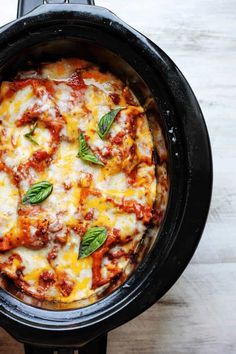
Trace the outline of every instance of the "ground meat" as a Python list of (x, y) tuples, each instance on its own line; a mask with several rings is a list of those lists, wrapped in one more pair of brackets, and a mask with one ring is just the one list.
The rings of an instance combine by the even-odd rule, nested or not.
[(94, 212), (92, 208), (89, 212), (87, 212), (84, 218), (86, 220), (92, 220), (94, 215)]
[(48, 235), (48, 229), (49, 221), (45, 219), (46, 220), (39, 220), (38, 222), (37, 229), (34, 234), (30, 234), (32, 233), (28, 232), (25, 238), (24, 239), (24, 246), (31, 249), (37, 250), (42, 248), (46, 246), (49, 240)]
[(110, 95), (109, 93), (109, 96), (113, 102), (114, 104), (118, 105), (120, 101), (120, 96), (119, 95), (115, 93), (111, 93)]
[(47, 258), (49, 262), (50, 264), (51, 262), (51, 261), (57, 258), (58, 252), (58, 247), (56, 246), (54, 246), (48, 254)]
[(46, 290), (55, 283), (55, 274), (49, 271), (45, 271), (41, 273), (39, 279), (39, 286), (45, 290)]
[(64, 272), (65, 273), (61, 273), (57, 282), (57, 286), (59, 289), (59, 290), (63, 296), (68, 297), (71, 293), (75, 285), (73, 280), (69, 279), (69, 276)]

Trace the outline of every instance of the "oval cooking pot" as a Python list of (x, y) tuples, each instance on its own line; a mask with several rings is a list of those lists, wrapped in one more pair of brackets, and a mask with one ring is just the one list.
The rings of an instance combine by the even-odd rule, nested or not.
[[(0, 80), (12, 75), (29, 60), (49, 59), (57, 57), (82, 55), (107, 66), (123, 79), (128, 80), (131, 87), (142, 101), (152, 98), (153, 106), (158, 107), (159, 122), (164, 132), (169, 153), (169, 163), (170, 193), (166, 215), (155, 241), (141, 263), (125, 283), (109, 295), (94, 304), (81, 308), (60, 308), (56, 305), (46, 306), (27, 302), (14, 295), (10, 291), (0, 290), (0, 314), (1, 326), (19, 341), (26, 343), (26, 353), (54, 353), (56, 348), (68, 348), (58, 349), (58, 353), (74, 353), (72, 348), (81, 347), (79, 353), (106, 353), (106, 332), (130, 320), (151, 306), (171, 287), (181, 274), (190, 260), (199, 242), (206, 220), (210, 204), (212, 184), (212, 163), (209, 139), (203, 116), (197, 101), (189, 85), (179, 70), (167, 55), (147, 38), (129, 26), (107, 9), (95, 6), (93, 1), (71, 0), (67, 3), (63, 0), (48, 0), (46, 5), (44, 0), (20, 1), (18, 7), (18, 19), (0, 28)], [(150, 231), (157, 234), (155, 227)]]

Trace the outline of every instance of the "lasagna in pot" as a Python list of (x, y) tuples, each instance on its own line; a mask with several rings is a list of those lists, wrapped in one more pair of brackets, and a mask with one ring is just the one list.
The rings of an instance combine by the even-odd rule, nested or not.
[(19, 72), (12, 81), (1, 82), (0, 95), (0, 266), (2, 275), (13, 282), (24, 293), (41, 300), (64, 302), (93, 298), (115, 284), (124, 282), (133, 268), (129, 265), (134, 262), (146, 229), (150, 221), (159, 224), (163, 217), (167, 200), (168, 188), (166, 164), (167, 153), (160, 127), (156, 127), (155, 142), (158, 155), (158, 163), (154, 163), (153, 154), (154, 146), (145, 111), (131, 90), (115, 76), (86, 61), (78, 59), (65, 59), (52, 63), (42, 63), (37, 69)]

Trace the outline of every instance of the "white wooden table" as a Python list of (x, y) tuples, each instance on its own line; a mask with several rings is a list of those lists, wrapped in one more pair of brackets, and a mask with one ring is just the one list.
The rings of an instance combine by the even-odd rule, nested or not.
[[(109, 8), (134, 27), (148, 36), (170, 55), (188, 79), (200, 102), (209, 130), (212, 145), (214, 164), (214, 186), (211, 210), (201, 243), (191, 263), (178, 281), (162, 299), (145, 313), (109, 334), (108, 354), (223, 354), (236, 353), (236, 175), (236, 0), (96, 0), (97, 4)], [(22, 347), (1, 330), (0, 335), (0, 354), (23, 353)], [(0, 25), (16, 17), (16, 0), (0, 0)]]

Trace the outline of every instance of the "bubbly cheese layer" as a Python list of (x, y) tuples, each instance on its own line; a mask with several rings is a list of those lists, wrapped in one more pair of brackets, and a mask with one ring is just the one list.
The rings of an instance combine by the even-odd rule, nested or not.
[[(40, 299), (63, 302), (70, 302), (91, 297), (119, 279), (127, 277), (127, 265), (132, 259), (153, 215), (153, 205), (156, 198), (157, 182), (155, 175), (155, 166), (152, 159), (153, 143), (145, 112), (130, 89), (109, 72), (101, 72), (99, 67), (80, 59), (63, 59), (53, 63), (45, 63), (35, 70), (19, 72), (13, 81), (2, 82), (0, 92), (0, 262), (1, 272), (14, 280), (15, 284), (28, 294)], [(106, 241), (89, 255), (83, 259), (80, 255), (83, 238), (88, 230), (94, 227), (106, 228), (107, 236)], [(41, 181), (48, 181), (53, 187), (53, 191), (47, 198), (37, 204), (23, 203), (23, 197), (32, 186)], [(105, 139), (101, 139), (98, 133), (98, 123), (104, 115), (119, 107), (120, 111), (116, 116)], [(78, 156), (79, 148), (79, 136), (82, 133), (91, 152), (102, 164), (95, 164)]]

